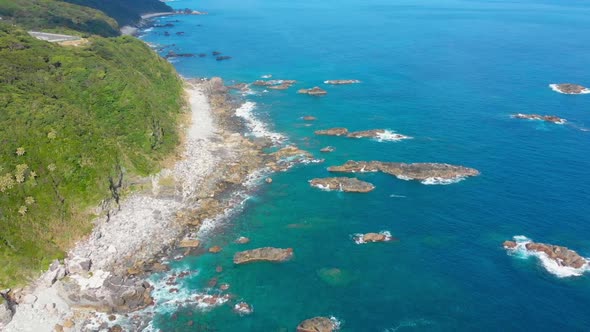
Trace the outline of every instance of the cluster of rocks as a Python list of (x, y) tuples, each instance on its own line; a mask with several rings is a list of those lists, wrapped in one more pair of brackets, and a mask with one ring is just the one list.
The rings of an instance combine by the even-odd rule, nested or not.
[[(560, 266), (565, 267), (570, 267), (575, 269), (579, 269), (588, 264), (588, 260), (581, 256), (576, 252), (566, 247), (541, 243), (529, 242), (525, 244), (525, 248), (529, 251), (539, 253), (543, 253), (547, 255), (547, 257), (555, 262)], [(518, 243), (514, 241), (505, 241), (503, 244), (504, 248), (514, 250), (518, 247)]]
[(265, 87), (269, 89), (276, 90), (286, 90), (292, 86), (293, 85), (297, 83), (295, 80), (258, 80), (254, 82), (253, 81), (252, 85)]
[(319, 96), (326, 95), (327, 93), (327, 91), (320, 88), (316, 86), (317, 87), (315, 87), (308, 89), (301, 89), (296, 92), (300, 94), (305, 94), (315, 96)]
[(310, 180), (310, 186), (318, 188), (325, 190), (337, 190), (345, 192), (367, 193), (375, 189), (375, 186), (372, 184), (367, 182), (361, 181), (355, 178), (343, 177), (333, 177), (329, 178), (317, 178)]
[(339, 166), (330, 166), (327, 171), (334, 172), (354, 173), (361, 172), (380, 172), (393, 175), (399, 178), (406, 179), (425, 180), (430, 178), (447, 179), (454, 179), (475, 176), (481, 174), (476, 169), (453, 165), (440, 163), (413, 163), (409, 164), (396, 162), (366, 161), (349, 161), (344, 164)]
[(360, 81), (359, 80), (349, 79), (347, 80), (328, 80), (324, 81), (324, 84), (337, 85), (356, 84), (360, 83)]
[(349, 132), (348, 128), (338, 127), (322, 130), (318, 130), (314, 132), (315, 135), (322, 136), (345, 136), (349, 138), (380, 138), (384, 136), (382, 135), (389, 134), (391, 137), (391, 139), (401, 140), (402, 139), (408, 139), (411, 137), (403, 135), (392, 133), (390, 131), (383, 129), (376, 129), (360, 131)]
[(511, 116), (514, 118), (520, 119), (537, 120), (549, 122), (557, 124), (564, 124), (568, 121), (566, 119), (560, 118), (556, 116), (550, 115), (527, 114), (526, 114), (518, 113)]
[(293, 256), (293, 248), (282, 249), (282, 248), (265, 247), (239, 252), (235, 254), (233, 260), (234, 264), (242, 264), (254, 262), (259, 262), (263, 261), (270, 262), (282, 262), (290, 260)]
[(559, 84), (550, 84), (550, 87), (555, 91), (565, 94), (585, 94), (590, 93), (590, 89), (587, 88), (583, 86), (577, 84), (567, 83), (563, 83)]
[(339, 328), (338, 324), (334, 320), (327, 317), (314, 317), (301, 322), (297, 327), (296, 332), (332, 332), (338, 330)]

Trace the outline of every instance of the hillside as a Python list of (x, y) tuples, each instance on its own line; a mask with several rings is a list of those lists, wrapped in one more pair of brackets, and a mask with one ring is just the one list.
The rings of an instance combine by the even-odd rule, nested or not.
[(102, 11), (117, 21), (120, 26), (128, 25), (136, 23), (141, 19), (141, 15), (146, 13), (165, 12), (170, 12), (174, 10), (171, 7), (158, 0), (61, 0), (69, 3), (81, 5), (97, 9)]
[(84, 34), (91, 34), (109, 37), (119, 35), (119, 28), (117, 22), (100, 11), (95, 9), (59, 1), (49, 0), (0, 0), (0, 16), (3, 20), (23, 27), (27, 29), (38, 30), (43, 30), (72, 33), (74, 31)]
[(45, 268), (52, 259), (63, 256), (68, 247), (91, 229), (91, 209), (103, 199), (110, 197), (123, 169), (127, 175), (146, 175), (160, 168), (159, 162), (174, 150), (178, 142), (176, 123), (183, 106), (182, 83), (171, 65), (153, 52), (143, 42), (131, 37), (102, 38), (93, 36), (84, 47), (64, 47), (33, 39), (23, 29), (0, 23), (0, 127), (0, 195), (0, 262), (0, 289), (20, 283)]

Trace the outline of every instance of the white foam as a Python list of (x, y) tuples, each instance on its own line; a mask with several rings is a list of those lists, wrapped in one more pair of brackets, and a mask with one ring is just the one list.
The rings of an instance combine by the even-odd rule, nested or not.
[(379, 133), (374, 139), (380, 142), (395, 142), (403, 140), (412, 139), (413, 137), (408, 136), (396, 133), (395, 131), (391, 130), (385, 130), (383, 133)]
[(330, 319), (333, 325), (333, 329), (336, 330), (340, 330), (341, 326), (342, 326), (342, 322), (334, 316), (330, 316)]
[[(319, 184), (312, 184), (311, 186), (319, 189), (325, 191), (331, 191), (333, 190), (328, 187), (330, 186)], [(309, 182), (311, 182), (310, 180)]]
[(538, 258), (545, 269), (550, 273), (560, 278), (577, 276), (581, 276), (586, 271), (590, 270), (588, 263), (577, 269), (572, 267), (562, 266), (558, 264), (558, 262), (552, 259), (546, 254), (542, 252), (532, 251), (527, 250), (526, 244), (532, 242), (532, 240), (522, 235), (519, 235), (512, 237), (517, 244), (515, 248), (507, 248), (507, 250), (517, 257), (524, 259), (534, 256)]
[(265, 74), (267, 75), (262, 75), (261, 78), (266, 79), (268, 79), (272, 77), (272, 75), (270, 74)]
[(266, 137), (271, 139), (274, 143), (278, 143), (285, 140), (285, 137), (281, 134), (274, 132), (270, 131), (267, 127), (265, 123), (256, 118), (253, 111), (256, 107), (256, 103), (248, 101), (241, 105), (235, 112), (236, 116), (243, 118), (252, 135), (256, 137)]
[[(355, 243), (358, 244), (363, 244), (368, 243), (363, 240), (363, 235), (365, 234), (359, 233), (355, 233), (357, 234), (353, 234), (352, 237)], [(388, 231), (380, 231), (379, 234), (385, 235), (385, 240), (384, 238), (383, 242), (387, 242), (392, 240), (392, 236), (390, 232)]]
[[(553, 91), (564, 94), (577, 94), (575, 93), (567, 93), (560, 90), (559, 91), (558, 84), (550, 84), (549, 86)], [(587, 88), (583, 90), (578, 94), (590, 94), (590, 89)]]
[(431, 177), (421, 181), (422, 184), (427, 185), (447, 185), (460, 182), (461, 181), (465, 179), (465, 177), (457, 177), (448, 179), (446, 178), (435, 177)]

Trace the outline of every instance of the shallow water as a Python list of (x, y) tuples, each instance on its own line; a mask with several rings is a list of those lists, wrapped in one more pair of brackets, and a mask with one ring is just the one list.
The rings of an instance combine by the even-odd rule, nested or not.
[[(261, 185), (238, 216), (225, 221), (205, 241), (207, 246), (222, 245), (222, 253), (188, 257), (172, 265), (200, 271), (181, 284), (188, 294), (204, 291), (212, 276), (231, 285), (229, 292), (254, 306), (253, 315), (240, 317), (227, 305), (205, 311), (186, 304), (175, 316), (162, 305), (153, 325), (165, 331), (213, 330), (218, 331), (293, 331), (300, 321), (315, 316), (334, 316), (342, 321), (342, 331), (585, 330), (589, 329), (590, 279), (587, 275), (562, 279), (546, 271), (536, 257), (508, 255), (500, 243), (522, 234), (536, 241), (564, 245), (590, 257), (590, 175), (590, 133), (581, 129), (590, 127), (590, 95), (563, 95), (550, 90), (549, 83), (571, 82), (590, 86), (587, 65), (590, 61), (590, 6), (585, 1), (410, 1), (358, 0), (296, 1), (181, 0), (170, 3), (177, 8), (189, 7), (210, 12), (208, 16), (180, 16), (160, 18), (160, 22), (179, 20), (173, 28), (155, 28), (142, 37), (153, 44), (168, 45), (177, 53), (208, 53), (208, 57), (180, 58), (173, 61), (181, 74), (188, 77), (220, 76), (228, 82), (251, 82), (269, 73), (276, 79), (295, 79), (299, 83), (286, 91), (259, 92), (243, 99), (257, 104), (252, 112), (267, 124), (268, 130), (286, 135), (290, 141), (327, 160), (273, 175), (273, 183)], [(308, 180), (329, 175), (325, 168), (351, 159), (414, 162), (444, 162), (476, 168), (483, 174), (451, 185), (426, 185), (381, 174), (358, 174), (359, 179), (376, 184), (376, 190), (367, 194), (328, 192), (309, 187)], [(236, 251), (264, 246), (294, 247), (295, 257), (288, 263), (235, 266), (230, 262)], [(355, 130), (385, 128), (414, 138), (395, 142), (313, 136), (314, 130), (340, 126)], [(381, 244), (355, 245), (351, 234), (389, 230), (398, 241)], [(553, 114), (569, 120), (565, 126), (510, 118), (511, 113)], [(320, 98), (296, 94), (297, 88), (324, 87), (329, 94)], [(329, 79), (359, 79), (363, 83), (346, 86), (326, 86), (322, 82)], [(215, 50), (234, 58), (218, 62), (209, 54)], [(247, 236), (253, 241), (241, 246), (232, 242), (239, 236)], [(318, 117), (308, 128), (300, 117), (307, 115)], [(337, 151), (323, 155), (318, 150), (329, 144)], [(223, 265), (223, 272), (215, 273), (216, 265)]]

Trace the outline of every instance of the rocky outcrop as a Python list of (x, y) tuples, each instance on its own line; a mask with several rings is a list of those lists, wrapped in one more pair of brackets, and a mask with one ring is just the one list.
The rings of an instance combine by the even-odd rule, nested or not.
[(313, 179), (309, 181), (311, 186), (325, 190), (337, 190), (345, 192), (367, 193), (375, 189), (375, 186), (372, 184), (367, 182), (361, 181), (355, 178), (341, 177), (333, 177), (329, 178), (319, 178)]
[(310, 89), (301, 89), (296, 93), (302, 94), (306, 94), (316, 96), (320, 96), (328, 94), (326, 93), (328, 92), (318, 87), (314, 87)]
[(348, 79), (350, 80), (328, 80), (324, 81), (324, 84), (337, 85), (356, 84), (360, 83), (360, 81), (358, 80)]
[(544, 253), (551, 259), (556, 262), (560, 266), (569, 267), (573, 268), (578, 269), (582, 267), (589, 262), (584, 258), (574, 251), (562, 246), (553, 245), (541, 243), (530, 242), (525, 245), (526, 249), (530, 251)]
[(235, 264), (240, 264), (265, 261), (270, 262), (282, 262), (287, 261), (291, 259), (293, 255), (293, 249), (289, 248), (285, 249), (269, 247), (260, 248), (239, 252), (235, 254), (233, 260)]
[(550, 86), (554, 91), (565, 94), (585, 94), (590, 93), (590, 89), (587, 88), (583, 86), (577, 84), (567, 83), (563, 83), (559, 84), (550, 84)]
[(263, 86), (269, 88), (267, 89), (280, 90), (285, 90), (289, 88), (297, 82), (294, 80), (258, 80), (254, 82), (253, 81), (252, 85), (257, 86)]
[(567, 120), (560, 118), (556, 116), (548, 115), (528, 114), (524, 114), (518, 113), (511, 116), (514, 118), (520, 119), (537, 120), (549, 122), (557, 124), (562, 124), (566, 123)]
[(347, 128), (337, 127), (338, 128), (333, 128), (322, 130), (318, 130), (314, 132), (315, 135), (324, 136), (341, 136), (348, 135), (348, 133), (349, 133)]
[(413, 163), (409, 164), (396, 162), (364, 161), (348, 161), (344, 165), (328, 167), (328, 171), (333, 172), (343, 172), (347, 173), (366, 172), (381, 172), (392, 175), (402, 179), (428, 180), (433, 178), (437, 179), (448, 180), (480, 175), (478, 170), (466, 167), (439, 163)]
[(306, 320), (300, 323), (297, 327), (297, 332), (332, 332), (338, 330), (338, 326), (332, 319), (325, 317), (315, 317)]
[(514, 241), (504, 241), (503, 246), (506, 249), (515, 249), (517, 247), (517, 243)]

